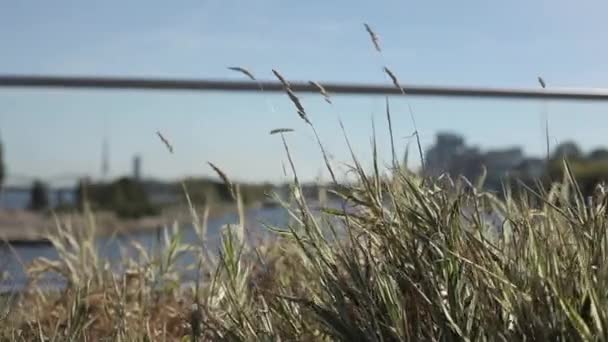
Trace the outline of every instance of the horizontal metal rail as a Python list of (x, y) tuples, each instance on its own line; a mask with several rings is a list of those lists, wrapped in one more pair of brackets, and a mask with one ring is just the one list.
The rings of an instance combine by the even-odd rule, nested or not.
[[(206, 91), (243, 92), (252, 91), (279, 92), (284, 90), (281, 83), (273, 81), (246, 81), (224, 80), (183, 79), (141, 78), (111, 77), (6, 75), (0, 75), (0, 87), (59, 88), (125, 89), (140, 90)], [(423, 86), (411, 85), (403, 86), (402, 90), (390, 84), (367, 84), (335, 83), (320, 83), (329, 94), (364, 95), (399, 95), (403, 93), (416, 96), (471, 97), (518, 99), (588, 100), (608, 101), (608, 89), (565, 89), (553, 88), (549, 89), (535, 88), (522, 89), (512, 88), (455, 87), (435, 86)], [(318, 87), (310, 82), (290, 82), (291, 89), (296, 92), (319, 93)]]

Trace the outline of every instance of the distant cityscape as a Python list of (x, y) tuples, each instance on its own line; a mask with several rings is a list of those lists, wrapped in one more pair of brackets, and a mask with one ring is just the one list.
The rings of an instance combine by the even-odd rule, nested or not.
[[(503, 181), (508, 178), (528, 181), (537, 180), (546, 175), (550, 174), (555, 164), (565, 158), (579, 164), (583, 163), (587, 165), (605, 165), (608, 161), (608, 148), (598, 148), (585, 155), (573, 141), (567, 141), (551, 147), (550, 154), (544, 158), (532, 157), (526, 157), (521, 147), (510, 147), (499, 149), (483, 151), (479, 147), (467, 145), (464, 137), (454, 133), (443, 132), (437, 135), (434, 145), (426, 151), (425, 157), (426, 161), (426, 173), (432, 176), (438, 176), (444, 172), (452, 176), (463, 176), (472, 181), (482, 176), (484, 166), (487, 172), (485, 186), (490, 189), (499, 190), (502, 186)], [(599, 174), (599, 178), (605, 175)], [(605, 176), (608, 177), (608, 171)]]
[[(91, 182), (94, 180), (89, 177), (78, 177), (74, 175), (67, 175), (66, 178), (72, 181), (74, 185), (49, 187), (47, 183), (48, 201), (49, 207), (74, 206), (77, 200), (76, 193), (78, 182)], [(5, 186), (2, 196), (0, 196), (0, 208), (19, 209), (27, 207), (30, 201), (29, 189), (32, 184), (26, 184), (18, 186)], [(110, 167), (108, 150), (106, 141), (104, 140), (103, 146), (100, 181), (107, 181)], [(143, 182), (142, 171), (142, 157), (136, 153), (132, 160), (132, 173), (130, 177), (137, 182)], [(160, 194), (152, 192), (150, 194), (152, 200), (159, 203), (159, 204), (173, 200), (175, 196), (170, 196), (167, 194)]]
[(437, 135), (435, 145), (426, 151), (427, 172), (433, 176), (438, 176), (443, 173), (447, 173), (453, 176), (461, 175), (470, 180), (474, 180), (482, 174), (484, 165), (487, 171), (487, 184), (496, 184), (503, 178), (513, 173), (524, 174), (532, 178), (540, 178), (546, 170), (546, 160), (539, 158), (525, 156), (521, 147), (511, 147), (495, 150), (482, 151), (479, 147), (467, 145), (463, 136), (451, 133), (441, 133)]
[[(549, 175), (555, 176), (555, 162), (565, 157), (577, 163), (577, 171), (592, 169), (592, 173), (584, 173), (595, 183), (608, 178), (608, 149), (598, 148), (585, 155), (574, 142), (564, 142), (556, 146), (551, 146), (551, 153), (543, 158), (526, 156), (521, 147), (513, 146), (501, 149), (483, 150), (476, 146), (468, 145), (464, 137), (453, 132), (440, 132), (436, 137), (434, 144), (425, 151), (425, 172), (427, 176), (437, 177), (444, 173), (454, 177), (463, 176), (471, 181), (475, 181), (485, 172), (485, 185), (487, 189), (500, 191), (505, 179), (517, 179), (530, 182)], [(110, 165), (108, 142), (104, 138), (102, 145), (100, 178), (96, 179), (89, 177), (79, 177), (72, 179), (72, 186), (53, 186), (49, 188), (49, 184), (45, 184), (48, 192), (48, 205), (52, 207), (75, 206), (78, 200), (78, 187), (85, 183), (99, 187), (105, 185), (112, 186), (120, 182), (120, 187), (125, 186), (127, 180), (142, 191), (146, 203), (156, 206), (162, 206), (174, 204), (180, 201), (183, 194), (178, 182), (152, 180), (145, 177), (143, 157), (138, 154), (133, 154), (131, 175), (114, 180), (108, 180)], [(30, 184), (18, 187), (4, 187), (3, 194), (0, 198), (0, 208), (23, 208), (28, 205)], [(223, 185), (220, 181), (207, 178), (198, 178), (189, 180), (199, 185), (200, 201), (216, 200), (225, 201), (231, 197), (222, 189)], [(250, 191), (250, 199), (263, 197), (263, 189), (277, 189), (282, 185), (262, 184), (242, 185)], [(310, 186), (309, 192), (314, 193), (314, 186)]]

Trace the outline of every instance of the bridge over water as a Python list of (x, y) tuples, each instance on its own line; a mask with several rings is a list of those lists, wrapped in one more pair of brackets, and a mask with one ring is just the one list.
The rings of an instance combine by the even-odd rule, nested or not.
[(30, 201), (30, 190), (34, 181), (40, 181), (48, 187), (49, 202), (52, 207), (63, 204), (70, 204), (74, 202), (75, 198), (75, 189), (79, 180), (90, 178), (87, 174), (66, 173), (43, 177), (21, 173), (10, 173), (6, 175), (5, 182), (6, 186), (0, 192), (0, 208), (17, 209), (21, 209), (27, 207)]

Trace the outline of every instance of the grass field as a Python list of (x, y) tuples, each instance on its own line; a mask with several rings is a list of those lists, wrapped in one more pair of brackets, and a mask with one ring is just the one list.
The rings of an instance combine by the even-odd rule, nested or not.
[[(547, 189), (506, 190), (502, 200), (482, 190), (482, 179), (475, 184), (461, 179), (424, 179), (396, 163), (384, 171), (376, 162), (368, 173), (353, 154), (352, 165), (359, 182), (340, 186), (339, 194), (355, 211), (328, 209), (321, 215), (313, 215), (302, 196), (298, 196), (298, 179), (295, 175), (292, 205), (284, 204), (293, 217), (290, 227), (280, 227), (273, 241), (251, 246), (244, 237), (243, 222), (225, 227), (220, 254), (212, 254), (205, 247), (205, 214), (192, 209), (192, 220), (202, 244), (182, 245), (179, 232), (166, 231), (166, 249), (154, 251), (141, 250), (139, 261), (125, 260), (126, 273), (113, 274), (97, 256), (92, 241), (95, 231), (94, 218), (83, 229), (60, 224), (59, 233), (50, 238), (62, 257), (59, 261), (39, 260), (28, 268), (32, 279), (43, 272), (55, 272), (64, 276), (69, 285), (61, 291), (37, 291), (35, 281), (24, 294), (3, 296), (0, 317), (0, 339), (14, 341), (112, 340), (117, 341), (212, 340), (299, 340), (358, 340), (381, 341), (414, 340), (604, 340), (608, 335), (608, 273), (607, 194), (600, 184), (593, 197), (583, 198), (571, 173), (566, 172), (563, 181)], [(201, 275), (196, 283), (181, 284), (174, 262), (185, 250), (198, 252), (198, 263), (190, 266)], [(489, 211), (499, 212), (506, 218), (499, 233), (489, 230), (484, 218)], [(238, 188), (230, 190), (240, 199)], [(282, 136), (288, 153), (287, 136)], [(225, 174), (226, 186), (232, 186)]]

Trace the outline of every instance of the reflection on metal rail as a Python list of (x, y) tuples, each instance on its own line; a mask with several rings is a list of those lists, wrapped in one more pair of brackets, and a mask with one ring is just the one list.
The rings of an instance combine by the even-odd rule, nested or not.
[[(246, 81), (224, 80), (183, 79), (141, 78), (82, 76), (51, 76), (29, 75), (0, 75), (0, 87), (59, 88), (87, 88), (112, 89), (194, 91), (221, 91), (225, 92), (236, 91), (259, 91), (262, 87), (265, 92), (270, 91), (274, 92), (283, 91), (282, 83), (271, 81)], [(527, 99), (582, 100), (608, 100), (608, 90), (604, 89), (533, 89), (462, 87), (428, 86), (404, 85), (403, 92), (409, 95), (420, 96), (465, 97)], [(326, 91), (331, 94), (370, 95), (398, 95), (402, 94), (401, 90), (390, 84), (381, 85), (377, 84), (364, 84), (321, 82)], [(308, 82), (290, 82), (291, 88), (296, 92), (318, 92), (318, 87)]]

